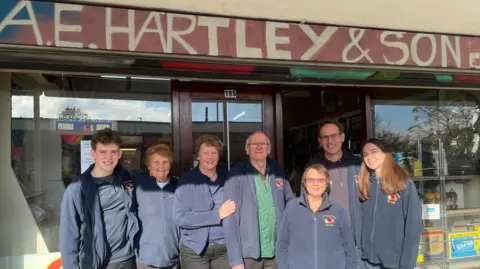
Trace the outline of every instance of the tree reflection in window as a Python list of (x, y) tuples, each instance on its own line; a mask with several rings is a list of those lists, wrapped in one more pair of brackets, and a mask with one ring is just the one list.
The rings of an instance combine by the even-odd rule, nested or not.
[[(441, 141), (445, 156), (448, 161), (447, 169), (445, 174), (452, 175), (464, 175), (473, 174), (477, 172), (479, 142), (480, 138), (478, 132), (478, 128), (480, 123), (478, 120), (480, 112), (478, 98), (470, 92), (464, 91), (456, 92), (455, 97), (451, 101), (441, 102), (439, 106), (418, 106), (413, 109), (415, 123), (409, 129), (415, 136), (427, 141), (432, 146), (431, 150), (438, 150), (439, 141)], [(451, 97), (451, 94), (446, 95)]]

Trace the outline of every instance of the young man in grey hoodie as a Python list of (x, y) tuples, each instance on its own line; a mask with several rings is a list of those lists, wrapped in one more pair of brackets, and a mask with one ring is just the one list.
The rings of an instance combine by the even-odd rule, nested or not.
[(129, 172), (118, 165), (121, 154), (120, 148), (121, 138), (118, 133), (109, 129), (105, 129), (95, 133), (92, 138), (91, 145), (91, 155), (95, 162), (79, 178), (68, 186), (64, 194), (61, 205), (60, 236), (60, 246), (63, 268), (68, 269), (136, 269), (134, 253), (134, 238), (139, 229), (135, 208), (132, 204), (133, 186)]

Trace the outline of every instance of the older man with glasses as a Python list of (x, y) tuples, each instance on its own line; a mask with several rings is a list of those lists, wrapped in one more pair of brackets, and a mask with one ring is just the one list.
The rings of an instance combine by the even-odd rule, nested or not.
[(232, 269), (273, 269), (278, 268), (275, 259), (275, 248), (277, 233), (277, 228), (280, 222), (288, 200), (294, 198), (291, 188), (285, 177), (284, 170), (273, 160), (268, 157), (271, 147), (269, 138), (262, 132), (255, 132), (247, 138), (245, 150), (249, 158), (248, 162), (237, 165), (230, 170), (225, 184), (224, 201), (233, 200), (236, 205), (236, 212), (224, 220), (225, 237), (227, 246), (229, 263)]
[(361, 160), (348, 151), (343, 151), (342, 147), (345, 137), (342, 124), (335, 120), (326, 120), (321, 123), (318, 128), (318, 141), (322, 149), (318, 154), (310, 160), (306, 167), (309, 167), (314, 164), (320, 164), (327, 168), (329, 173), (331, 182), (330, 187), (330, 199), (339, 204), (345, 209), (347, 216), (347, 220), (352, 230), (357, 250), (357, 263), (360, 267), (364, 263), (360, 263), (361, 255), (361, 231), (362, 215), (360, 202), (357, 189), (358, 177), (360, 169)]

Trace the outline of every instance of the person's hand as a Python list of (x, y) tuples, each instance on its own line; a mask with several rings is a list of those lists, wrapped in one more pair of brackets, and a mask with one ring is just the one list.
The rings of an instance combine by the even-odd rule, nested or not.
[(227, 217), (234, 213), (236, 209), (236, 206), (234, 202), (230, 200), (224, 202), (223, 205), (222, 205), (219, 210), (220, 219), (222, 220)]
[(233, 266), (232, 269), (245, 269), (244, 264), (240, 264), (242, 265)]

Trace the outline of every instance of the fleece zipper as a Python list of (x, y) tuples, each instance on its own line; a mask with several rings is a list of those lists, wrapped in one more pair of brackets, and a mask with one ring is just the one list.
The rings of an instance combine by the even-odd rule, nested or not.
[(315, 254), (318, 253), (317, 248), (317, 216), (315, 213), (314, 218), (314, 251), (314, 268), (317, 269), (317, 265), (318, 255)]
[(376, 220), (376, 216), (378, 201), (379, 182), (377, 181), (374, 183), (376, 184), (375, 195), (374, 208), (373, 213), (373, 217), (372, 222), (373, 220), (372, 229), (370, 240), (370, 244), (373, 254), (374, 246), (373, 241), (374, 237)]

